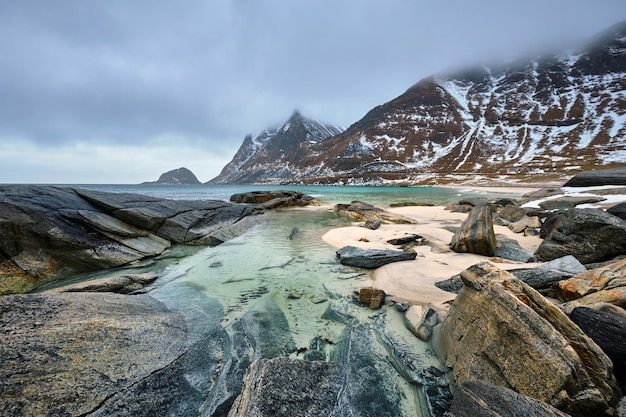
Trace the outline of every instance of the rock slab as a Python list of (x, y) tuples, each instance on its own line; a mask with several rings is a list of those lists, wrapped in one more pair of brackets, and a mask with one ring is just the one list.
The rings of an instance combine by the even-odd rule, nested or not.
[(364, 249), (352, 246), (346, 246), (336, 251), (336, 253), (339, 258), (341, 264), (351, 266), (373, 269), (380, 267), (389, 263), (408, 260), (415, 260), (417, 255), (415, 252), (405, 252), (390, 250)]

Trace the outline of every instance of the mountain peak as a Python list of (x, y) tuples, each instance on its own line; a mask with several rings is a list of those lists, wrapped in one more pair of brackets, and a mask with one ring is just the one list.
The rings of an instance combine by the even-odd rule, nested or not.
[(146, 182), (143, 184), (167, 184), (171, 185), (194, 184), (202, 184), (193, 173), (188, 169), (184, 167), (180, 167), (182, 168), (175, 169), (162, 174), (160, 176), (158, 180), (153, 182)]

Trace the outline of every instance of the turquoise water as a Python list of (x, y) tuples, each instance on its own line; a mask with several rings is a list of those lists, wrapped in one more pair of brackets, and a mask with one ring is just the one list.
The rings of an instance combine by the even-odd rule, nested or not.
[(111, 192), (139, 193), (162, 198), (199, 200), (206, 199), (215, 199), (228, 201), (232, 194), (258, 190), (295, 190), (314, 197), (327, 204), (347, 203), (354, 200), (364, 201), (375, 204), (381, 204), (385, 205), (396, 202), (413, 201), (427, 202), (437, 204), (456, 201), (461, 197), (484, 195), (476, 191), (442, 187), (407, 187), (387, 186), (383, 187), (367, 186), (300, 186), (260, 185), (119, 185), (100, 185), (70, 185), (76, 187)]

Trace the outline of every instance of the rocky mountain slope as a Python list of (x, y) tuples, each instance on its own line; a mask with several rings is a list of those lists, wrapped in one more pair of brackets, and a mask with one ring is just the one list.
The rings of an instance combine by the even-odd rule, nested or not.
[(225, 166), (219, 176), (213, 179), (208, 183), (243, 183), (266, 182), (282, 182), (288, 178), (319, 175), (319, 170), (317, 166), (309, 166), (305, 167), (297, 162), (303, 159), (309, 159), (315, 152), (314, 147), (323, 143), (329, 138), (341, 133), (343, 129), (334, 125), (325, 124), (306, 118), (296, 110), (284, 125), (279, 128), (268, 129), (254, 136), (248, 135), (231, 162)]
[[(383, 183), (386, 179), (418, 182), (429, 175), (459, 174), (512, 175), (568, 175), (585, 169), (626, 165), (626, 22), (611, 28), (577, 51), (547, 55), (498, 67), (481, 66), (450, 74), (443, 74), (423, 79), (394, 100), (373, 109), (344, 132), (326, 140), (308, 142), (302, 137), (291, 152), (268, 152), (266, 148), (283, 149), (282, 143), (274, 145), (275, 132), (266, 132), (254, 138), (247, 137), (237, 155), (218, 178), (220, 182), (249, 182), (270, 180), (284, 182), (327, 183)], [(258, 176), (262, 166), (271, 166), (272, 176)], [(237, 175), (230, 174), (236, 167)]]

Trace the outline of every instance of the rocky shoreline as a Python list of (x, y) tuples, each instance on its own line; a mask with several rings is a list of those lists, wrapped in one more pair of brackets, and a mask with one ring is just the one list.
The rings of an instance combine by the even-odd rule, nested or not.
[[(449, 303), (408, 303), (392, 290), (386, 297), (369, 294), (368, 307), (378, 309), (372, 324), (356, 321), (349, 311), (356, 308), (349, 300), (333, 300), (324, 317), (346, 324), (340, 341), (312, 340), (302, 360), (278, 301), (268, 297), (227, 327), (220, 324), (221, 308), (206, 298), (175, 312), (145, 293), (157, 275), (131, 274), (65, 286), (45, 293), (22, 294), (71, 273), (126, 264), (165, 254), (173, 244), (217, 244), (241, 234), (260, 221), (263, 210), (316, 203), (308, 197), (294, 194), (233, 196), (233, 202), (172, 202), (141, 196), (37, 186), (2, 186), (0, 232), (3, 238), (0, 278), (0, 332), (4, 335), (0, 350), (2, 361), (0, 414), (7, 415), (146, 416), (150, 415), (247, 416), (279, 416), (406, 415), (401, 406), (406, 390), (386, 374), (390, 358), (409, 385), (423, 391), (423, 416), (517, 415), (532, 416), (626, 416), (624, 400), (618, 405), (626, 386), (624, 359), (626, 351), (626, 268), (620, 256), (626, 255), (624, 220), (601, 209), (575, 208), (559, 211), (529, 208), (520, 200), (463, 201), (451, 208), (459, 220), (437, 226), (440, 234), (419, 234), (424, 222), (412, 214), (425, 209), (419, 205), (382, 211), (366, 204), (337, 205), (336, 212), (359, 222), (353, 248), (337, 255), (357, 252), (358, 267), (373, 268), (383, 273), (399, 266), (416, 268), (432, 254), (463, 257), (472, 264), (442, 285)], [(428, 354), (418, 352), (391, 330), (387, 316), (403, 315), (413, 334), (429, 342), (450, 368), (450, 373), (429, 364)], [(494, 231), (494, 225), (529, 240), (520, 247)], [(401, 256), (380, 267), (381, 248)], [(329, 361), (322, 352), (330, 342), (337, 344)], [(195, 319), (206, 323), (201, 332), (189, 326)], [(536, 252), (529, 254), (530, 242), (539, 242)], [(354, 236), (341, 231), (343, 242)], [(443, 208), (428, 207), (428, 214)], [(387, 243), (387, 233), (397, 238)], [(386, 239), (380, 245), (374, 236)]]

